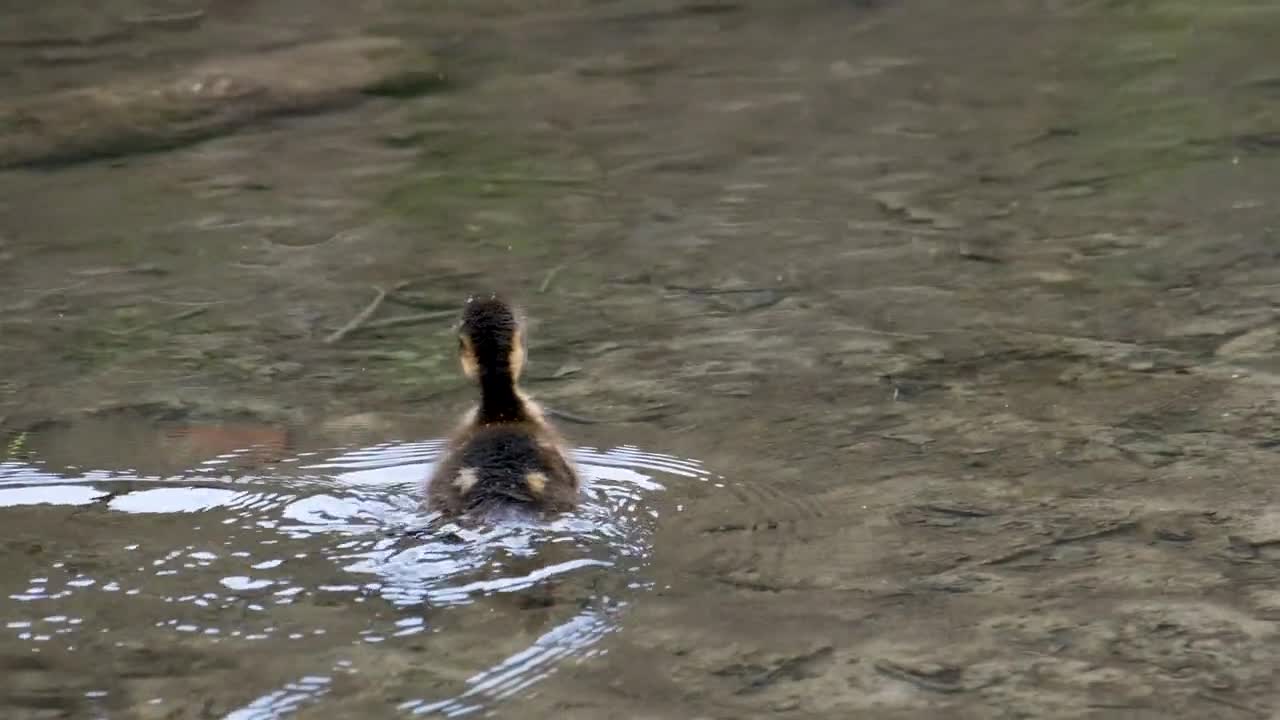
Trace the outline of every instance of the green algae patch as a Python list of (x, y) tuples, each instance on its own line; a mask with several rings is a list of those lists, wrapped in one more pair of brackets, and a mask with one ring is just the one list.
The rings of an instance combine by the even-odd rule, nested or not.
[(568, 158), (532, 139), (478, 134), (460, 130), (424, 132), (390, 140), (401, 148), (420, 148), (416, 168), (406, 174), (383, 196), (383, 213), (439, 238), (452, 238), (460, 248), (484, 249), (526, 257), (541, 256), (558, 248), (560, 220), (554, 206), (565, 197), (590, 191), (590, 178)]
[(0, 167), (66, 163), (171, 148), (226, 133), (268, 117), (325, 110), (353, 104), (370, 95), (402, 95), (423, 93), (442, 86), (446, 79), (437, 61), (391, 37), (353, 37), (210, 61), (177, 72), (137, 77), (104, 85), (0, 102)]
[(1199, 162), (1228, 160), (1237, 154), (1271, 151), (1266, 139), (1280, 126), (1273, 100), (1265, 96), (1265, 82), (1247, 82), (1257, 74), (1255, 59), (1268, 53), (1275, 28), (1280, 28), (1280, 6), (1259, 0), (1241, 0), (1219, 3), (1195, 3), (1184, 0), (1157, 0), (1097, 10), (1096, 19), (1100, 29), (1082, 47), (1079, 66), (1095, 93), (1090, 100), (1071, 111), (1064, 124), (1077, 130), (1070, 164), (1085, 183), (1138, 194), (1150, 193), (1173, 181), (1181, 170)]

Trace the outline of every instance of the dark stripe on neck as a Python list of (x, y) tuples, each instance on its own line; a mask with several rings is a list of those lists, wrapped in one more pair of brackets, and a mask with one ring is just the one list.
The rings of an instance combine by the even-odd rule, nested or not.
[(482, 423), (515, 422), (527, 419), (524, 405), (516, 391), (514, 381), (508, 371), (491, 371), (482, 374), (480, 383), (481, 387), (481, 400), (478, 420)]

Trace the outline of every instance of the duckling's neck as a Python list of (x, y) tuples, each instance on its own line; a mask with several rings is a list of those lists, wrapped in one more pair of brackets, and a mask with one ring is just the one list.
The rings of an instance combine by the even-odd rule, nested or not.
[(482, 373), (480, 379), (481, 401), (477, 420), (482, 424), (487, 423), (517, 422), (528, 418), (524, 402), (516, 387), (516, 383), (508, 368), (494, 368)]

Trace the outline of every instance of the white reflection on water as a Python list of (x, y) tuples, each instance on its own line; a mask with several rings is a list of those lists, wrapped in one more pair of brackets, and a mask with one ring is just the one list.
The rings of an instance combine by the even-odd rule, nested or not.
[(0, 508), (28, 505), (67, 505), (72, 506), (90, 504), (109, 494), (105, 491), (99, 490), (89, 486), (50, 484), (41, 486), (9, 488), (0, 489)]
[[(62, 604), (157, 594), (175, 610), (163, 617), (130, 616), (133, 623), (108, 629), (122, 637), (159, 630), (179, 637), (196, 635), (286, 654), (290, 651), (260, 642), (315, 642), (318, 636), (339, 654), (344, 646), (392, 646), (403, 638), (424, 637), (431, 647), (488, 647), (494, 636), (467, 638), (472, 625), (438, 628), (439, 612), (461, 612), (483, 601), (484, 631), (511, 642), (522, 616), (492, 602), (559, 588), (570, 600), (549, 606), (573, 611), (555, 618), (523, 647), (479, 669), (451, 696), (400, 702), (401, 713), (463, 716), (523, 691), (569, 659), (589, 657), (634, 593), (648, 586), (643, 574), (658, 513), (649, 497), (669, 480), (708, 479), (698, 463), (624, 447), (607, 451), (581, 449), (575, 453), (584, 481), (583, 505), (577, 512), (545, 523), (513, 517), (479, 526), (450, 524), (428, 532), (435, 518), (420, 509), (420, 482), (429, 475), (442, 444), (388, 443), (326, 456), (310, 452), (285, 461), (280, 475), (216, 475), (218, 463), (203, 462), (188, 473), (162, 478), (119, 472), (57, 473), (37, 463), (0, 462), (0, 512), (23, 512), (37, 506), (71, 506), (138, 519), (118, 528), (128, 542), (103, 537), (102, 544), (137, 560), (112, 567), (137, 568), (110, 577), (70, 571), (59, 561), (7, 594), (16, 603), (0, 615), (9, 635), (0, 641), (36, 647), (61, 641), (70, 645), (83, 626), (41, 619), (72, 616)], [(227, 716), (236, 720), (284, 718), (305, 703), (324, 703), (334, 674), (350, 671), (350, 660), (304, 669), (297, 680), (269, 691)], [(352, 615), (364, 629), (290, 626), (289, 606), (298, 601), (350, 604), (353, 609), (379, 601), (393, 611)], [(164, 517), (184, 518), (192, 545), (167, 547), (147, 536), (151, 524)]]

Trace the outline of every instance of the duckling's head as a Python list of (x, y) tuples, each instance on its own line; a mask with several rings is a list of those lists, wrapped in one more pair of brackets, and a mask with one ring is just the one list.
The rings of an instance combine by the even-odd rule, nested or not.
[(516, 313), (508, 303), (497, 295), (472, 296), (464, 306), (459, 333), (459, 344), (461, 363), (465, 374), (472, 379), (507, 377), (513, 381), (519, 378), (525, 359), (525, 349), (522, 328)]

